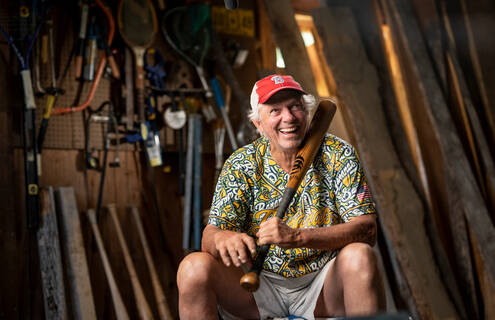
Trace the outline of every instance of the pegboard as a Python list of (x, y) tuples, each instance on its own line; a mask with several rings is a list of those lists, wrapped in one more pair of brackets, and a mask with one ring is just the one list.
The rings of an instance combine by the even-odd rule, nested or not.
[[(90, 113), (86, 110), (62, 115), (51, 115), (43, 146), (44, 149), (85, 149), (85, 132), (86, 120)], [(64, 82), (56, 84), (63, 89), (64, 93), (57, 96), (55, 108), (65, 108), (82, 104), (87, 98), (92, 82), (84, 82), (81, 89), (81, 82), (75, 79), (75, 62), (73, 57)], [(125, 76), (123, 68), (124, 62), (123, 58), (125, 47), (119, 47), (121, 58), (121, 82), (111, 79), (110, 70), (107, 66), (88, 109), (96, 110), (100, 105), (111, 98), (113, 81), (124, 90), (124, 82)], [(50, 61), (42, 62), (39, 46), (43, 41), (43, 33), (38, 40), (37, 45), (33, 50), (33, 65), (38, 65), (40, 70), (32, 70), (34, 90), (39, 93), (38, 87), (44, 89), (52, 86)], [(186, 62), (178, 60), (174, 64), (170, 75), (166, 80), (167, 88), (193, 87), (194, 72)], [(55, 32), (61, 40), (57, 40), (59, 48), (55, 54), (55, 66), (59, 82), (74, 43), (74, 34), (70, 33), (61, 35), (62, 30), (58, 30), (55, 22)], [(92, 122), (90, 126), (89, 137), (91, 149), (102, 150), (104, 145), (104, 139), (106, 131), (106, 124)], [(46, 95), (37, 94), (36, 103), (37, 107), (36, 114), (36, 127), (39, 131), (46, 102)], [(177, 57), (169, 54), (170, 50), (158, 34), (153, 44), (169, 61), (177, 59)], [(169, 144), (176, 144), (170, 136), (175, 134), (169, 130), (161, 130), (160, 135), (162, 140)], [(120, 144), (119, 149), (124, 150), (136, 150), (136, 144)], [(22, 137), (18, 136), (15, 144), (22, 147)], [(121, 133), (125, 131), (124, 124), (119, 125)], [(99, 53), (95, 63), (95, 70), (98, 65)], [(125, 106), (114, 106), (125, 111)], [(39, 81), (35, 80), (37, 72), (39, 76)], [(111, 99), (115, 101), (124, 99)], [(109, 149), (115, 149), (111, 145)]]
[[(43, 148), (66, 149), (85, 149), (85, 122), (84, 115), (88, 116), (88, 112), (76, 112), (62, 115), (51, 115), (43, 146)], [(75, 69), (75, 59), (73, 58), (66, 77), (64, 83), (57, 83), (57, 86), (61, 86), (65, 92), (57, 96), (55, 108), (76, 106), (86, 101), (92, 82), (81, 82), (76, 80)], [(36, 86), (36, 70), (33, 70), (33, 79), (35, 90), (39, 88), (48, 88), (52, 86), (50, 61), (43, 62), (39, 57), (39, 47), (43, 40), (43, 34), (37, 43), (34, 60), (38, 58), (40, 86)], [(66, 36), (63, 40), (59, 50), (55, 55), (55, 67), (58, 73), (60, 79), (74, 43), (73, 36)], [(108, 75), (104, 72), (90, 104), (88, 108), (95, 109), (110, 98), (110, 80)], [(93, 123), (89, 132), (92, 147), (99, 150), (103, 148), (105, 125)], [(38, 129), (42, 119), (46, 101), (46, 95), (36, 98), (37, 106), (37, 112), (36, 117)], [(95, 64), (95, 68), (97, 67), (99, 58), (99, 52)], [(61, 29), (54, 32), (60, 34)], [(80, 91), (79, 98), (77, 98), (79, 89)], [(54, 28), (57, 29), (56, 23)]]
[[(85, 149), (85, 118), (89, 113), (76, 112), (63, 115), (51, 115), (43, 146), (44, 149)], [(166, 60), (168, 74), (165, 79), (165, 86), (167, 90), (182, 88), (200, 89), (201, 85), (196, 70), (171, 48), (159, 31), (156, 36), (152, 47), (158, 50)], [(109, 72), (105, 71), (89, 108), (95, 110), (104, 102), (112, 97), (113, 101), (123, 101), (123, 97), (116, 97), (111, 94), (123, 95), (125, 90), (124, 55), (125, 46), (119, 36), (117, 29), (113, 46), (118, 52), (122, 81), (116, 81), (110, 78)], [(57, 20), (64, 16), (65, 12), (55, 11), (54, 20), (55, 48), (55, 61), (56, 73), (59, 81), (77, 36), (72, 28), (64, 28)], [(90, 90), (91, 82), (85, 82), (79, 93), (80, 82), (75, 78), (75, 61), (73, 60), (70, 66), (64, 83), (56, 85), (65, 89), (64, 94), (58, 94), (55, 108), (76, 106), (85, 101)], [(40, 70), (33, 70), (33, 79), (34, 87), (48, 88), (52, 86), (51, 79), (50, 61), (35, 61), (35, 59), (41, 60), (40, 49), (35, 47), (32, 56), (32, 66), (38, 65)], [(91, 148), (98, 150), (103, 150), (106, 129), (104, 124), (92, 123), (89, 131)], [(249, 55), (245, 65), (240, 69), (234, 71), (242, 84), (251, 84), (255, 78), (256, 70), (253, 55)], [(165, 150), (173, 152), (178, 150), (175, 137), (178, 133), (166, 127), (160, 132), (161, 142), (166, 144)], [(235, 131), (244, 119), (241, 115), (246, 110), (239, 110), (239, 104), (232, 102), (230, 108), (230, 117)], [(203, 152), (208, 153), (214, 153), (214, 141), (210, 123), (206, 123)], [(36, 127), (38, 132), (46, 102), (46, 95), (41, 94), (36, 99), (37, 108), (36, 117)], [(254, 50), (255, 39), (242, 39), (245, 47)], [(14, 139), (14, 144), (22, 148), (22, 138), (20, 129)], [(136, 150), (136, 144), (121, 144), (120, 148), (124, 150)], [(44, 28), (36, 42), (37, 47), (43, 42), (43, 37), (48, 32)], [(226, 153), (231, 151), (230, 143), (226, 143), (224, 149)], [(125, 104), (114, 107), (125, 113)], [(158, 106), (160, 117), (166, 106)], [(39, 74), (39, 87), (36, 83), (36, 73)], [(124, 124), (119, 131), (124, 132)], [(95, 68), (99, 65), (96, 59)]]

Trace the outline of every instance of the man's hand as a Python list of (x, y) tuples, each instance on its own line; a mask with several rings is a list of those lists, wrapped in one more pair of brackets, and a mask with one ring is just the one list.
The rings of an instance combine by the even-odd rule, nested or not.
[(223, 230), (215, 233), (214, 238), (215, 247), (219, 254), (223, 262), (226, 266), (230, 266), (232, 262), (237, 267), (251, 261), (251, 254), (256, 254), (256, 245), (254, 239), (245, 233), (243, 233)]
[(261, 223), (259, 231), (257, 232), (258, 242), (259, 245), (270, 244), (274, 244), (285, 249), (298, 247), (297, 246), (299, 239), (300, 234), (300, 230), (296, 229), (293, 229), (288, 226), (277, 217), (273, 217), (264, 222)]

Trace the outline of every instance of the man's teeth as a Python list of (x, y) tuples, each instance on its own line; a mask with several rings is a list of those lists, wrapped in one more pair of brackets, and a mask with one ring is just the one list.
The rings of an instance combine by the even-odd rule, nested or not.
[(293, 128), (281, 129), (280, 128), (280, 132), (285, 133), (289, 133), (294, 132), (298, 129), (294, 127)]

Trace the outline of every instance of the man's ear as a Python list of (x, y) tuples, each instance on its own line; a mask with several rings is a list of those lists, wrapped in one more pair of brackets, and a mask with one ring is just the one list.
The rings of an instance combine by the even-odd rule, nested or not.
[(260, 120), (256, 120), (252, 119), (251, 121), (256, 128), (259, 133), (263, 135), (263, 133), (261, 129), (261, 122)]

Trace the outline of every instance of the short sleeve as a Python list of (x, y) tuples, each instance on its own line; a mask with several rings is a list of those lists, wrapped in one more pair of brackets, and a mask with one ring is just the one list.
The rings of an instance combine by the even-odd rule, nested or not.
[(335, 173), (334, 185), (335, 203), (339, 215), (344, 222), (348, 222), (358, 216), (368, 214), (375, 214), (375, 209), (371, 193), (368, 186), (363, 170), (353, 148), (349, 145), (344, 145), (340, 153), (336, 158), (334, 166), (336, 168)]
[(249, 208), (250, 201), (248, 180), (242, 171), (234, 169), (230, 166), (226, 165), (223, 169), (216, 186), (209, 215), (208, 223), (217, 227), (223, 230), (228, 230), (240, 232), (245, 231), (243, 228)]

